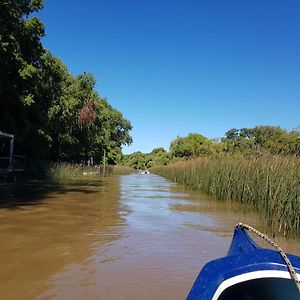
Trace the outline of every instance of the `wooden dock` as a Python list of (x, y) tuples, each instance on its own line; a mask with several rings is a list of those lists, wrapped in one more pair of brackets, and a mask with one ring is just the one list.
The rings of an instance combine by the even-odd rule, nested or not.
[(21, 172), (24, 172), (25, 168), (26, 156), (20, 155), (15, 155), (14, 152), (14, 135), (10, 134), (0, 131), (0, 148), (1, 154), (6, 156), (0, 156), (0, 178), (2, 178), (9, 181), (16, 181), (17, 174)]

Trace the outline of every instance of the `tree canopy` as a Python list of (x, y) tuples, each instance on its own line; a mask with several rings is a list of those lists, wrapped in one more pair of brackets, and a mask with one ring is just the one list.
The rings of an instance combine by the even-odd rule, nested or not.
[(150, 153), (143, 153), (139, 151), (133, 153), (128, 155), (125, 155), (122, 159), (122, 164), (133, 167), (133, 168), (141, 170), (160, 165), (164, 165), (168, 164), (171, 160), (171, 154), (161, 147), (153, 149)]
[(299, 131), (296, 130), (288, 131), (278, 126), (257, 126), (253, 128), (247, 128), (237, 129), (233, 128), (226, 132), (225, 137), (222, 141), (227, 152), (235, 151), (244, 152), (254, 152), (277, 154), (286, 154), (299, 155), (300, 151), (300, 139)]
[(211, 150), (211, 141), (207, 138), (200, 134), (196, 133), (191, 133), (186, 137), (182, 137), (178, 136), (175, 140), (171, 142), (170, 146), (170, 150), (173, 156), (176, 157), (186, 158), (187, 157), (195, 157), (209, 154)]
[(161, 148), (155, 148), (149, 153), (135, 152), (132, 154), (124, 156), (122, 163), (138, 169), (143, 169), (155, 166), (164, 165), (176, 160), (189, 159), (203, 156), (220, 155), (229, 155), (237, 153), (252, 158), (266, 154), (279, 155), (289, 155), (298, 156), (300, 153), (300, 132), (296, 130), (288, 131), (277, 126), (257, 126), (253, 128), (240, 128), (242, 129), (233, 128), (227, 131), (224, 138), (220, 139), (210, 139), (198, 133), (192, 133), (183, 138), (179, 136), (170, 143), (170, 148), (169, 152)]
[(132, 143), (132, 139), (129, 133), (132, 128), (130, 122), (123, 117), (122, 113), (113, 108), (106, 99), (99, 96), (95, 89), (96, 80), (92, 74), (85, 72), (76, 76), (72, 75), (62, 61), (50, 53), (42, 44), (41, 39), (44, 35), (45, 29), (43, 23), (32, 13), (37, 13), (43, 6), (43, 2), (39, 0), (8, 0), (0, 2), (0, 124), (0, 130), (14, 134), (16, 138), (16, 151), (40, 159), (64, 160), (77, 162), (93, 157), (95, 161), (101, 161), (104, 151), (112, 164), (121, 159), (121, 146)]

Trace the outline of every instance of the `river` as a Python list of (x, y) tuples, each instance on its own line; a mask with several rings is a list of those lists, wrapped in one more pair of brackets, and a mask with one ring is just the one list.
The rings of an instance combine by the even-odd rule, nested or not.
[[(0, 283), (1, 299), (7, 300), (24, 299), (114, 299), (118, 300), (151, 299), (185, 299), (187, 294), (201, 267), (208, 261), (225, 255), (230, 244), (234, 224), (241, 221), (260, 228), (259, 216), (246, 212), (241, 206), (227, 202), (222, 203), (177, 185), (157, 175), (130, 174), (132, 175), (103, 177), (96, 180), (71, 180), (58, 183), (43, 181), (33, 181), (11, 185), (1, 184), (0, 189)], [(285, 251), (300, 255), (299, 240), (277, 240)]]

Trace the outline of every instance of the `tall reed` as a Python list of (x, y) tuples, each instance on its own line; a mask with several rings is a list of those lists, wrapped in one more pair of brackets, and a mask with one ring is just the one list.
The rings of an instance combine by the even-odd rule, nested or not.
[(80, 164), (74, 164), (63, 162), (59, 162), (61, 163), (56, 163), (50, 164), (50, 166), (47, 173), (48, 177), (56, 179), (79, 178), (94, 178), (98, 177), (102, 175), (109, 175), (107, 174), (116, 175), (120, 175), (132, 173), (134, 171), (131, 167), (121, 166), (107, 165), (104, 167), (103, 165), (89, 166), (84, 165)]
[(188, 161), (183, 161), (168, 165), (156, 168), (152, 171), (174, 181), (215, 196), (219, 199), (230, 199), (244, 203), (261, 213), (267, 226), (273, 234), (281, 233), (285, 236), (296, 235), (300, 235), (300, 159), (293, 157), (267, 156), (255, 159), (249, 159), (239, 156), (217, 156), (215, 157), (205, 157)]

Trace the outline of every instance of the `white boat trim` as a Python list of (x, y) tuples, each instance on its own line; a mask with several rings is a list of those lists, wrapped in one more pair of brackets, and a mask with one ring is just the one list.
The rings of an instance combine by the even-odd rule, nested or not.
[[(291, 277), (288, 271), (272, 270), (259, 270), (261, 271), (256, 271), (242, 274), (237, 276), (232, 277), (222, 282), (219, 286), (212, 299), (212, 300), (216, 300), (219, 298), (223, 291), (224, 291), (228, 288), (239, 283), (255, 279), (266, 278), (278, 278), (291, 279)], [(297, 276), (300, 281), (300, 274), (297, 273)]]

